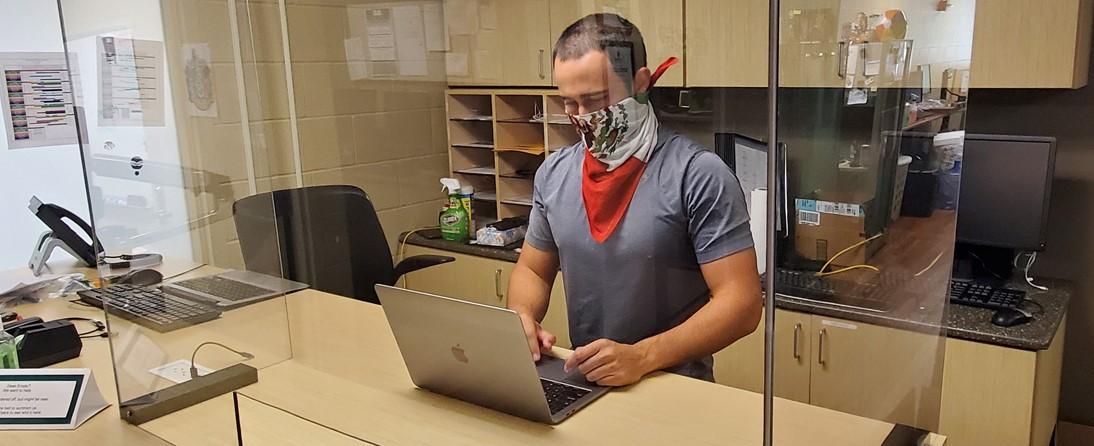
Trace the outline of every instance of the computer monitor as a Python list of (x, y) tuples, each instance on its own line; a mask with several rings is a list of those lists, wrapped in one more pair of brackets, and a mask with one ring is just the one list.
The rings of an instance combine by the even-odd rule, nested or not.
[(1045, 249), (1048, 217), (1056, 148), (1055, 138), (1041, 137), (967, 134), (964, 141), (957, 229), (957, 241), (965, 244), (1025, 251), (1039, 251)]

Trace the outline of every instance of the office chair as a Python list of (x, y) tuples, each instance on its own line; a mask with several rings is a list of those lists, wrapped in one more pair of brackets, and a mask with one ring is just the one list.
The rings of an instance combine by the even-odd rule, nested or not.
[(308, 284), (318, 290), (379, 304), (374, 288), (375, 284), (394, 285), (402, 275), (424, 268), (454, 261), (452, 257), (425, 255), (409, 257), (394, 265), (389, 247), (373, 205), (366, 193), (357, 187), (346, 185), (332, 185), (280, 190), (246, 197), (233, 203), (233, 216), (245, 265), (248, 270), (278, 276)]

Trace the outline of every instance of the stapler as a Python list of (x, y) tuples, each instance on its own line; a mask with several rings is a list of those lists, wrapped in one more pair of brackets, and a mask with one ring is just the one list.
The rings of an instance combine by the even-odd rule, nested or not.
[(17, 350), (20, 366), (24, 368), (37, 368), (47, 366), (70, 359), (78, 357), (82, 350), (82, 341), (76, 328), (70, 321), (64, 320), (45, 321), (37, 317), (32, 317), (19, 321), (4, 325), (4, 329), (18, 340)]

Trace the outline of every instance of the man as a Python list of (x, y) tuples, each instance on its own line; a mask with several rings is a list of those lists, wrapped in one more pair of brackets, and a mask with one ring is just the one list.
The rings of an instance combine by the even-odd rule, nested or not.
[(554, 76), (568, 113), (584, 140), (549, 157), (536, 174), (529, 230), (510, 283), (509, 307), (520, 314), (534, 358), (553, 346), (556, 338), (539, 325), (547, 310), (551, 288), (560, 266), (565, 278), (570, 337), (576, 349), (565, 365), (567, 371), (578, 370), (589, 380), (605, 386), (625, 386), (654, 371), (663, 370), (712, 381), (712, 354), (755, 330), (761, 314), (760, 285), (743, 193), (737, 180), (720, 158), (689, 140), (659, 126), (646, 95), (664, 67), (653, 73), (646, 67), (644, 42), (635, 25), (615, 14), (593, 14), (574, 23), (563, 32), (554, 49)]

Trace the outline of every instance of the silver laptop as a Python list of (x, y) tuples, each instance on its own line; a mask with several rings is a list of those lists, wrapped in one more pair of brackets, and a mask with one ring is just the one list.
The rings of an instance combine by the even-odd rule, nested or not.
[(162, 290), (166, 293), (202, 302), (223, 310), (235, 308), (259, 301), (283, 295), (295, 291), (308, 288), (307, 284), (254, 272), (233, 270), (217, 274), (163, 284)]
[(568, 374), (563, 371), (563, 360), (543, 355), (538, 363), (533, 360), (519, 316), (511, 310), (376, 284), (376, 290), (412, 380), (418, 387), (538, 422), (555, 424), (560, 422), (607, 392), (608, 388), (589, 383), (578, 370)]

